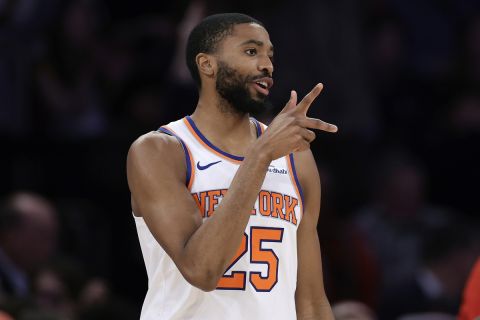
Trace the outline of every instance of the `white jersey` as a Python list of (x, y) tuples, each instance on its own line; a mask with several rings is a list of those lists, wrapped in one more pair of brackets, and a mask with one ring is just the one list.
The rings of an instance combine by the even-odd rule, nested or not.
[[(148, 276), (148, 289), (141, 313), (141, 320), (180, 319), (204, 319), (208, 320), (223, 319), (262, 319), (296, 319), (295, 294), (297, 279), (297, 231), (302, 215), (302, 192), (297, 178), (292, 154), (272, 162), (269, 167), (245, 231), (241, 245), (227, 270), (219, 282), (216, 290), (205, 292), (189, 284), (183, 277), (172, 260), (153, 237), (142, 218), (135, 217), (136, 226)], [(186, 184), (199, 208), (199, 213), (205, 221), (212, 215), (226, 193), (243, 158), (226, 153), (215, 146), (200, 132), (189, 116), (160, 128), (159, 131), (172, 135), (178, 138), (184, 148), (187, 168)], [(259, 136), (266, 127), (252, 118)]]

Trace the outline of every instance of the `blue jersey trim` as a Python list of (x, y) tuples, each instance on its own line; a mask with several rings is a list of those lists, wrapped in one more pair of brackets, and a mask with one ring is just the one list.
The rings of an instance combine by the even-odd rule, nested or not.
[(261, 126), (260, 124), (255, 118), (251, 117), (250, 119), (252, 120), (256, 128), (257, 136), (257, 138), (261, 136), (262, 132)]
[(157, 130), (159, 131), (174, 137), (181, 143), (186, 159), (186, 186), (189, 186), (190, 181), (191, 177), (192, 168), (191, 167), (191, 161), (189, 153), (186, 145), (181, 138), (169, 130), (163, 127), (161, 127)]
[(224, 156), (232, 159), (238, 161), (243, 161), (245, 157), (236, 156), (223, 151), (214, 145), (202, 134), (193, 121), (190, 116), (186, 116), (186, 118), (189, 123), (192, 127), (195, 132), (201, 140), (211, 148)]
[(304, 201), (304, 197), (302, 188), (299, 182), (298, 177), (296, 171), (294, 159), (293, 153), (292, 152), (289, 156), (290, 158), (292, 170), (293, 175), (300, 194), (301, 199), (302, 203), (306, 203)]

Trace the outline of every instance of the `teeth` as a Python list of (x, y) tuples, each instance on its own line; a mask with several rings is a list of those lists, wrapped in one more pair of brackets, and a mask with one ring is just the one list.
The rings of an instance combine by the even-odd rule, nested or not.
[(255, 82), (261, 86), (261, 87), (266, 88), (268, 87), (268, 85), (265, 81), (261, 81), (259, 82)]

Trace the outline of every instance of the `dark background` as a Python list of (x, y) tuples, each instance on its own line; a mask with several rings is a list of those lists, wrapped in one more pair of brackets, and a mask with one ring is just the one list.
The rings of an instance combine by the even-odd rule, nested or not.
[[(374, 243), (389, 244), (377, 230), (386, 230), (381, 223), (369, 229), (371, 214), (396, 230), (398, 239), (412, 233), (418, 244), (430, 248), (412, 257), (412, 270), (421, 269), (425, 260), (468, 247), (470, 243), (458, 241), (460, 229), (475, 237), (478, 226), (480, 99), (480, 2), (472, 0), (402, 0), (242, 1), (235, 4), (224, 1), (159, 1), (8, 0), (0, 2), (0, 137), (2, 155), (0, 159), (0, 196), (26, 190), (42, 195), (56, 206), (62, 224), (59, 255), (73, 257), (89, 275), (105, 279), (112, 293), (139, 311), (146, 289), (146, 275), (131, 212), (125, 169), (126, 154), (131, 143), (140, 135), (193, 112), (198, 94), (184, 63), (184, 42), (189, 30), (205, 15), (221, 12), (244, 12), (264, 22), (275, 48), (275, 84), (272, 94), (275, 110), (258, 118), (267, 124), (284, 105), (292, 88), (302, 96), (318, 82), (324, 83), (325, 89), (310, 110), (310, 115), (338, 125), (337, 135), (319, 134), (312, 146), (322, 177), (322, 211), (319, 225), (327, 293), (332, 304), (347, 299), (361, 301), (380, 314), (384, 299), (396, 284), (387, 284), (382, 274), (390, 261), (384, 262)], [(393, 208), (392, 220), (387, 217), (379, 207)], [(444, 221), (439, 224), (427, 222), (420, 222), (425, 216)], [(461, 298), (458, 292), (452, 308), (442, 311), (453, 313)], [(473, 257), (479, 253), (476, 247), (469, 252)], [(402, 250), (401, 246), (395, 258), (402, 259)], [(385, 248), (391, 253), (398, 248)]]

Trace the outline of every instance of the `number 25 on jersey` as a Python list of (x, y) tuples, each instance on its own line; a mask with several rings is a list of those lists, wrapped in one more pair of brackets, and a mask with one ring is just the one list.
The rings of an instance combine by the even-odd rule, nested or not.
[[(266, 264), (268, 272), (266, 276), (262, 276), (261, 272), (250, 271), (248, 277), (251, 284), (256, 291), (261, 292), (266, 292), (271, 291), (278, 281), (278, 269), (279, 259), (273, 250), (262, 248), (263, 242), (282, 242), (284, 228), (260, 227), (256, 227), (252, 226), (250, 230), (250, 263), (255, 264)], [(217, 289), (224, 290), (245, 290), (247, 273), (246, 271), (232, 271), (230, 276), (225, 275), (220, 279), (217, 285)], [(226, 271), (230, 270), (236, 263), (248, 250), (248, 236), (244, 233), (241, 244)]]

